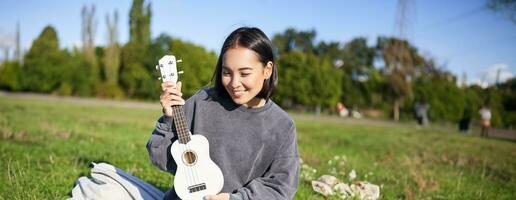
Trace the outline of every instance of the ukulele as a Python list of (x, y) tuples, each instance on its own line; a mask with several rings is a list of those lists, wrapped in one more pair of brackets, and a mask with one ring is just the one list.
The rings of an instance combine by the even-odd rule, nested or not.
[[(219, 193), (223, 187), (224, 181), (223, 175), (220, 169), (211, 159), (209, 155), (209, 143), (206, 137), (202, 135), (192, 135), (189, 129), (184, 115), (183, 108), (180, 104), (172, 106), (174, 124), (176, 129), (178, 139), (171, 145), (170, 152), (177, 165), (177, 170), (174, 179), (174, 188), (178, 196), (184, 200), (201, 200), (207, 195), (215, 195)], [(177, 59), (172, 55), (166, 55), (159, 60), (159, 64), (155, 68), (161, 72), (160, 79), (164, 82), (170, 82), (177, 83), (178, 75), (176, 63), (182, 61)], [(179, 74), (183, 73), (180, 70)]]

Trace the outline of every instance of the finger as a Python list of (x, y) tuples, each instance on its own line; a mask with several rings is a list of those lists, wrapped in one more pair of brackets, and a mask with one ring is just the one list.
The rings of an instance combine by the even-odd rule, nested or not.
[(176, 84), (172, 82), (168, 81), (167, 82), (163, 82), (161, 85), (162, 89), (164, 90), (166, 88), (171, 88), (175, 87)]
[(172, 100), (171, 103), (171, 105), (184, 105), (185, 103), (185, 101), (179, 100)]
[(178, 96), (182, 96), (182, 93), (176, 89), (172, 88), (166, 88), (163, 92), (163, 93), (176, 95)]
[(170, 96), (170, 101), (184, 101), (184, 99), (178, 96)]

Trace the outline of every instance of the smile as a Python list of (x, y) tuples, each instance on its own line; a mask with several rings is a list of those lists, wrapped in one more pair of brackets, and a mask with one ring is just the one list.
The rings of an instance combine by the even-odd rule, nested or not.
[(244, 93), (246, 91), (234, 91), (232, 92), (234, 97), (237, 98), (241, 97)]

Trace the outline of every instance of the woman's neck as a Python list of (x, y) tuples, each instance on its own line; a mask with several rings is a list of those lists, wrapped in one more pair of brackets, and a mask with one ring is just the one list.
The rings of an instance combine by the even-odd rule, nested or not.
[(248, 102), (244, 104), (243, 105), (249, 108), (258, 108), (264, 106), (266, 102), (266, 100), (262, 98), (258, 98), (256, 97), (252, 99)]

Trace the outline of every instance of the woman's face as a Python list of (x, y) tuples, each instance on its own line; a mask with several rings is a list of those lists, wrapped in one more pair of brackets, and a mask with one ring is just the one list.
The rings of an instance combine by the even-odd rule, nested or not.
[(271, 75), (273, 64), (269, 61), (265, 67), (260, 61), (257, 54), (253, 51), (249, 49), (241, 47), (237, 47), (228, 49), (223, 56), (222, 63), (222, 72), (221, 76), (222, 83), (229, 95), (236, 104), (244, 105), (248, 107), (258, 107), (263, 105), (265, 101), (262, 99), (256, 97), (263, 87), (264, 80), (268, 79)]

